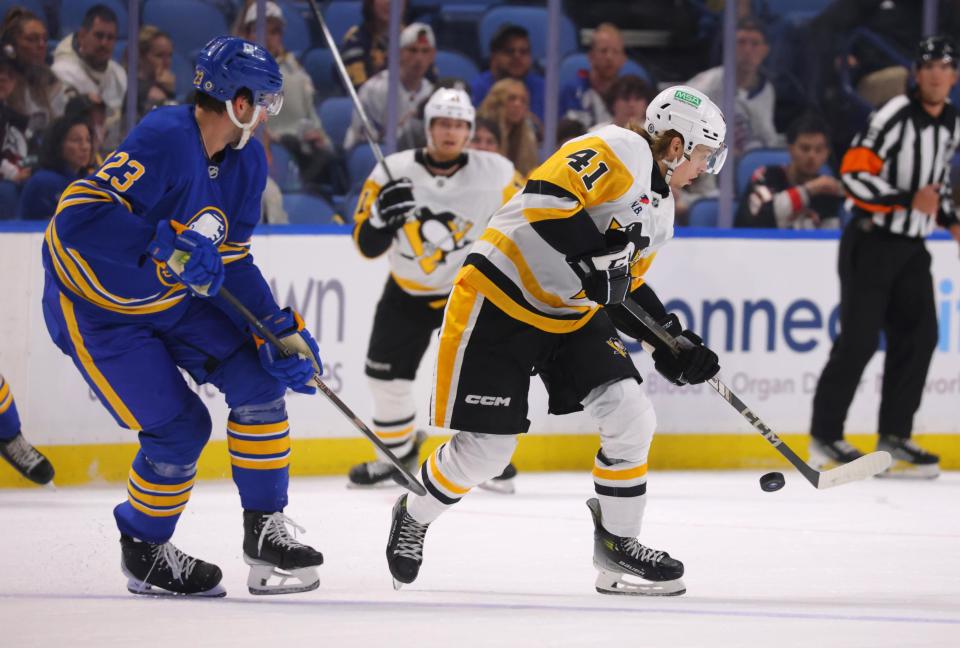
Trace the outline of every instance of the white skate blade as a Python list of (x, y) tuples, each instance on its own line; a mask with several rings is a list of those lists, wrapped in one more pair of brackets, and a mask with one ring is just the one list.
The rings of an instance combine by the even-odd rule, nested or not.
[(130, 593), (137, 595), (153, 596), (157, 597), (162, 596), (198, 597), (211, 598), (223, 597), (227, 594), (225, 589), (220, 583), (208, 590), (191, 594), (187, 594), (174, 592), (150, 584), (140, 580), (135, 577), (121, 564), (121, 569), (123, 573), (128, 579), (127, 588)]
[(481, 489), (496, 493), (510, 495), (515, 494), (515, 488), (514, 479), (496, 480), (491, 479), (478, 485)]
[(256, 560), (244, 555), (244, 560), (250, 567), (247, 583), (249, 592), (254, 595), (277, 595), (306, 592), (314, 590), (319, 587), (320, 582), (316, 567), (306, 567), (287, 571), (267, 562)]
[(815, 487), (822, 490), (851, 482), (865, 479), (876, 475), (888, 469), (893, 461), (891, 455), (885, 451), (877, 451), (865, 455), (853, 461), (820, 473)]
[(682, 579), (678, 579), (667, 581), (647, 581), (630, 575), (599, 569), (595, 585), (597, 593), (608, 595), (659, 596), (677, 596), (685, 593), (686, 589)]
[(392, 578), (393, 590), (398, 591), (406, 584), (394, 578)]
[(907, 461), (897, 460), (887, 470), (878, 474), (877, 478), (894, 479), (934, 479), (938, 477), (940, 473), (939, 464), (916, 465)]

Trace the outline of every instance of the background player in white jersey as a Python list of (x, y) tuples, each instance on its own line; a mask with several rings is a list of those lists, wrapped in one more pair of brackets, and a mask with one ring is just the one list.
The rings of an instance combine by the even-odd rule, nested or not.
[(21, 432), (20, 422), (14, 398), (8, 384), (0, 374), (0, 455), (15, 469), (24, 477), (38, 484), (43, 485), (50, 483), (54, 476), (54, 468), (48, 459), (26, 440)]
[[(637, 542), (645, 504), (647, 457), (656, 423), (653, 406), (641, 388), (641, 379), (615, 329), (619, 329), (652, 345), (656, 369), (677, 385), (701, 383), (719, 372), (718, 358), (695, 334), (682, 328), (642, 278), (657, 249), (674, 235), (674, 191), (706, 171), (718, 172), (725, 158), (725, 123), (718, 109), (703, 93), (680, 85), (661, 92), (647, 109), (646, 130), (608, 126), (568, 142), (531, 174), (524, 189), (493, 216), (456, 277), (441, 329), (430, 422), (456, 431), (451, 441), (439, 447), (420, 469), (427, 496), (402, 495), (395, 506), (386, 554), (397, 587), (418, 577), (427, 526), (476, 485), (497, 474), (510, 459), (519, 435), (528, 428), (526, 399), (531, 375), (540, 374), (549, 394), (549, 411), (555, 415), (584, 410), (598, 423), (600, 444), (593, 473), (597, 497), (587, 501), (595, 526), (594, 564), (600, 572), (595, 586), (600, 593), (668, 595), (684, 593), (682, 562)], [(634, 300), (687, 343), (677, 357), (620, 306), (626, 299)]]
[[(424, 108), (427, 148), (400, 152), (385, 158), (394, 181), (390, 182), (381, 166), (376, 167), (364, 185), (355, 216), (354, 238), (362, 255), (372, 258), (387, 253), (391, 271), (377, 308), (366, 361), (366, 371), (374, 401), (374, 431), (394, 453), (415, 470), (424, 433), (413, 429), (416, 412), (412, 383), (421, 360), (443, 316), (443, 310), (454, 279), (472, 243), (479, 237), (491, 215), (520, 189), (512, 163), (500, 154), (466, 149), (474, 132), (475, 112), (468, 95), (460, 89), (437, 89)], [(349, 472), (350, 485), (361, 487), (391, 482), (396, 469), (381, 457), (355, 466)], [(490, 487), (510, 491), (514, 471), (510, 465)]]

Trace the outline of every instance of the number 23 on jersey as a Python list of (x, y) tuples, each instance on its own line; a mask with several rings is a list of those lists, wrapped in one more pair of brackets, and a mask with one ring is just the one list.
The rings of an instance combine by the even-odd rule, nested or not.
[(129, 154), (121, 151), (116, 153), (109, 158), (96, 173), (94, 177), (109, 183), (114, 190), (121, 193), (128, 191), (133, 184), (144, 174), (145, 170), (142, 164), (130, 158)]

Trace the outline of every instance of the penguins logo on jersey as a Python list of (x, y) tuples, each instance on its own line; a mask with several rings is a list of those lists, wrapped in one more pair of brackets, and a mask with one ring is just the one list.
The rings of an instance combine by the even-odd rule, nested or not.
[(431, 274), (440, 264), (444, 263), (448, 254), (467, 246), (471, 241), (466, 240), (466, 235), (472, 227), (472, 223), (456, 216), (452, 213), (447, 211), (434, 214), (428, 207), (419, 207), (415, 213), (415, 218), (404, 224), (403, 231), (407, 244), (401, 254), (405, 258), (417, 260), (424, 274)]
[(616, 337), (611, 337), (605, 343), (612, 349), (614, 354), (619, 355), (624, 358), (627, 357), (627, 350), (624, 344), (620, 338)]
[[(228, 230), (228, 224), (225, 214), (218, 208), (210, 206), (202, 209), (185, 223), (189, 229), (193, 230), (212, 241), (219, 247), (225, 242)], [(165, 267), (157, 266), (158, 278), (164, 285), (171, 286), (179, 283)]]

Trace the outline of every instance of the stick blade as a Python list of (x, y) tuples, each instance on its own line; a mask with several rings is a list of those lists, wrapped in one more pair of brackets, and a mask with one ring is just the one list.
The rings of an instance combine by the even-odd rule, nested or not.
[(817, 488), (822, 490), (855, 481), (859, 481), (874, 476), (887, 469), (892, 463), (892, 456), (887, 451), (877, 451), (865, 455), (851, 462), (820, 473), (818, 481)]

